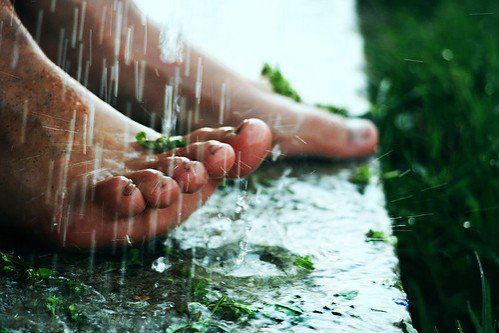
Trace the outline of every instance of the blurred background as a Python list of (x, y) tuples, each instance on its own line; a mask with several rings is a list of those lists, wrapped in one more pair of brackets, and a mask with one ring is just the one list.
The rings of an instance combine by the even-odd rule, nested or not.
[[(395, 225), (407, 225), (406, 231), (393, 230), (398, 237), (398, 248), (403, 284), (409, 296), (412, 316), (417, 328), (423, 332), (437, 332), (466, 331), (493, 332), (498, 329), (499, 307), (499, 213), (499, 2), (486, 0), (379, 1), (359, 0), (358, 8), (362, 34), (364, 38), (370, 100), (372, 104), (370, 115), (378, 125), (380, 130), (382, 165), (384, 170), (400, 170), (401, 176), (385, 181), (388, 208)], [(484, 265), (482, 279), (479, 261)]]
[(152, 1), (141, 1), (144, 10), (159, 20), (169, 16), (169, 22), (178, 22), (176, 34), (180, 34), (240, 73), (256, 79), (264, 62), (278, 65), (307, 102), (331, 103), (374, 120), (379, 128), (381, 144), (379, 155), (384, 172), (394, 172), (397, 176), (385, 181), (384, 187), (398, 245), (403, 285), (408, 294), (411, 312), (416, 328), (422, 332), (492, 332), (497, 329), (499, 289), (499, 176), (499, 2), (491, 0), (428, 0), (406, 1), (387, 0), (331, 1), (210, 1)]
[(362, 38), (359, 34), (354, 0), (316, 0), (312, 2), (308, 0), (220, 0), (201, 1), (197, 0), (142, 0), (137, 2), (148, 16), (165, 25), (165, 33), (172, 39), (179, 35), (225, 65), (245, 76), (258, 81), (264, 63), (280, 67), (293, 86), (306, 102), (327, 104), (332, 103), (345, 108), (355, 114), (365, 113), (369, 107), (365, 93), (366, 87)]

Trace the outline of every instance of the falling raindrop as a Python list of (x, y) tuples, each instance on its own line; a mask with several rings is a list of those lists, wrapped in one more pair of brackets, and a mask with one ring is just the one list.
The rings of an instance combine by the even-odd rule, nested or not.
[(78, 60), (77, 69), (76, 80), (81, 83), (82, 64), (83, 58), (83, 43), (79, 43), (78, 48)]
[(90, 62), (90, 65), (92, 65), (93, 47), (92, 49), (93, 41), (93, 29), (89, 29), (89, 41), (88, 39), (89, 45), (89, 53), (88, 57), (89, 57), (88, 61)]
[(225, 83), (224, 82), (221, 86), (220, 109), (219, 107), (219, 124), (223, 124), (224, 122), (225, 107), (226, 103), (227, 95), (226, 97), (227, 91), (227, 87)]
[(173, 87), (170, 85), (166, 85), (165, 88), (164, 109), (163, 113), (162, 122), (162, 134), (166, 136), (167, 136), (171, 133), (173, 121)]
[(57, 57), (57, 64), (58, 66), (62, 66), (63, 52), (65, 36), (65, 29), (63, 28), (61, 28), (59, 34), (58, 54)]
[(187, 77), (191, 76), (190, 75), (190, 68), (191, 52), (191, 48), (188, 46), (186, 46), (185, 64), (184, 71), (184, 75)]
[(132, 52), (132, 45), (133, 41), (134, 27), (132, 26), (130, 27), (128, 27), (127, 32), (126, 41), (124, 59), (125, 57), (125, 63), (128, 67), (129, 66), (131, 62)]
[(52, 13), (56, 12), (55, 11), (56, 5), (56, 1), (58, 0), (51, 0), (50, 11)]
[(75, 7), (74, 12), (73, 21), (73, 25), (71, 41), (71, 46), (73, 49), (76, 48), (77, 37), (78, 29), (78, 23), (79, 9)]
[(203, 72), (203, 64), (202, 59), (200, 56), (198, 59), (197, 68), (197, 72), (195, 88), (195, 97), (196, 101), (195, 108), (194, 120), (197, 124), (198, 123), (200, 119), (200, 107), (202, 90)]
[(97, 246), (96, 239), (96, 229), (92, 230), (91, 242), (89, 260), (88, 267), (88, 271), (91, 275), (93, 272), (95, 255), (96, 251), (96, 244)]
[(143, 60), (139, 61), (135, 59), (134, 66), (134, 72), (135, 92), (135, 96), (137, 101), (142, 102), (143, 98), (144, 87), (145, 79), (146, 66), (147, 62)]
[(148, 42), (148, 29), (147, 16), (143, 12), (141, 19), (141, 23), (143, 26), (144, 35), (143, 38), (143, 55), (145, 55), (147, 54)]
[(51, 202), (52, 200), (53, 177), (54, 167), (54, 161), (50, 161), (49, 164), (47, 179), (47, 186), (45, 194), (45, 201), (47, 204)]
[(27, 122), (29, 109), (28, 108), (28, 100), (24, 100), (26, 101), (23, 103), (22, 121), (21, 128), (20, 141), (22, 144), (25, 143), (26, 131)]
[(35, 39), (37, 43), (40, 43), (41, 33), (41, 31), (43, 20), (44, 11), (42, 9), (38, 11), (37, 22), (36, 28)]
[(86, 60), (85, 69), (83, 84), (86, 88), (88, 86), (89, 74), (90, 70), (91, 62), (90, 60)]
[(83, 1), (81, 6), (81, 17), (79, 26), (78, 37), (78, 41), (81, 42), (83, 41), (83, 36), (85, 19), (86, 15), (87, 1)]
[(108, 75), (107, 60), (105, 57), (103, 60), (103, 66), (101, 76), (101, 81), (100, 85), (99, 94), (100, 98), (104, 99), (105, 100), (107, 99), (108, 89), (108, 85), (107, 81)]
[(1, 51), (3, 39), (3, 32), (4, 22), (2, 19), (0, 22), (0, 51)]
[(106, 24), (107, 12), (107, 6), (104, 6), (101, 16), (101, 19), (99, 33), (99, 44), (102, 45), (104, 38), (104, 32)]
[(95, 113), (95, 108), (93, 104), (88, 105), (88, 117), (86, 135), (86, 145), (89, 147), (93, 146), (94, 129)]
[(19, 38), (19, 31), (17, 31), (15, 35), (15, 41), (13, 47), (11, 63), (11, 68), (14, 69), (17, 67), (19, 58), (19, 44), (18, 46)]
[(119, 2), (115, 3), (116, 7), (116, 11), (115, 32), (115, 37), (114, 41), (115, 45), (114, 53), (116, 58), (118, 58), (120, 53), (121, 43), (121, 36), (123, 17), (123, 5), (121, 1), (117, 1)]

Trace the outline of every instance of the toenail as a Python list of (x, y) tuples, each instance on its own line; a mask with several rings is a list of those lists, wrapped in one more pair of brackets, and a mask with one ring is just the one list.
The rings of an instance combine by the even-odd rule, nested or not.
[(360, 119), (351, 119), (347, 121), (346, 126), (348, 130), (349, 135), (348, 140), (351, 142), (358, 144), (363, 144), (370, 140), (372, 136), (372, 124), (368, 120)]
[(128, 184), (124, 187), (123, 191), (123, 195), (126, 196), (130, 196), (137, 187), (133, 182), (134, 181), (129, 180)]
[(208, 150), (209, 150), (210, 154), (212, 154), (213, 155), (223, 147), (221, 143), (217, 142), (213, 142), (215, 143), (211, 143), (211, 144)]

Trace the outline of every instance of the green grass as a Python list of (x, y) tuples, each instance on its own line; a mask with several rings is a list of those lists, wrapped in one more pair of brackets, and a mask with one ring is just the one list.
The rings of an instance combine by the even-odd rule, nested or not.
[[(398, 252), (401, 262), (402, 279), (410, 300), (412, 316), (420, 332), (494, 331), (499, 312), (499, 167), (499, 2), (490, 0), (449, 0), (431, 1), (359, 0), (358, 6), (362, 32), (365, 38), (365, 50), (369, 82), (369, 94), (373, 107), (370, 115), (379, 127), (381, 148), (380, 154), (383, 171), (399, 170), (403, 176), (384, 180), (388, 207), (396, 225), (405, 225), (394, 229), (398, 242)], [(482, 262), (484, 275), (482, 279), (475, 251)]]

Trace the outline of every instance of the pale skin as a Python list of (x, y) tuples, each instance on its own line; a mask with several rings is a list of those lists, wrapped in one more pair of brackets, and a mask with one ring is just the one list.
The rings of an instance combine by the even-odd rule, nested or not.
[[(21, 21), (8, 1), (0, 0), (2, 32), (0, 68), (0, 119), (6, 128), (0, 135), (0, 149), (4, 163), (0, 164), (0, 211), (9, 216), (9, 225), (34, 234), (51, 244), (68, 249), (104, 248), (141, 242), (151, 237), (166, 234), (184, 220), (208, 198), (224, 177), (242, 177), (256, 169), (270, 150), (272, 143), (279, 143), (284, 154), (344, 158), (362, 156), (373, 152), (377, 143), (377, 131), (371, 123), (359, 120), (347, 120), (273, 94), (234, 73), (190, 47), (190, 62), (164, 62), (158, 46), (161, 31), (153, 23), (145, 23), (133, 2), (121, 2), (126, 18), (121, 30), (113, 31), (111, 22), (117, 18), (115, 1), (108, 0), (76, 1), (30, 1), (22, 10)], [(102, 70), (114, 63), (119, 70), (117, 95), (111, 90), (104, 98), (109, 97), (115, 107), (147, 125), (158, 126), (164, 113), (165, 85), (172, 82), (185, 109), (194, 111), (181, 114), (178, 124), (187, 132), (188, 147), (153, 155), (135, 143), (135, 133), (145, 130), (151, 139), (159, 137), (159, 133), (128, 118), (96, 96), (102, 92)], [(195, 71), (200, 58), (203, 65), (203, 85), (196, 88), (196, 75), (186, 75), (186, 65)], [(73, 15), (76, 8), (85, 13), (84, 23), (75, 36), (69, 33), (74, 26)], [(144, 75), (141, 97), (137, 96), (134, 64), (141, 64)], [(53, 62), (61, 62), (61, 27), (67, 36), (64, 64), (69, 76)], [(219, 110), (225, 102), (222, 86), (230, 86), (230, 103), (221, 119)], [(42, 30), (37, 23), (40, 10), (44, 10)], [(77, 65), (88, 63), (87, 76)], [(129, 38), (130, 30), (135, 31), (133, 41)], [(201, 126), (230, 126), (212, 129)]]

